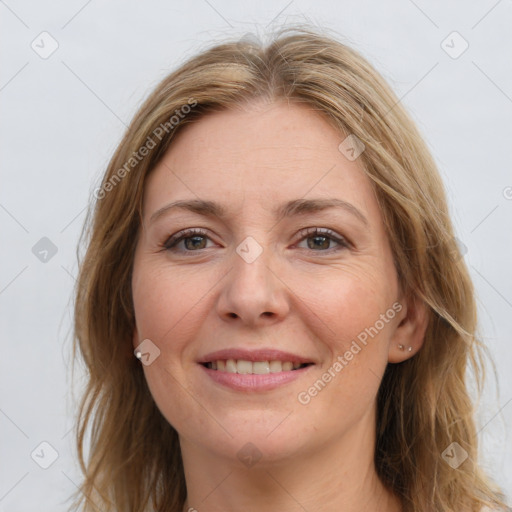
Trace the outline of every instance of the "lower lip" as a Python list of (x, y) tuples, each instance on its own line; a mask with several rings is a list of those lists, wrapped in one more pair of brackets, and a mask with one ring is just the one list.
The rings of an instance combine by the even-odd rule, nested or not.
[(238, 391), (253, 391), (255, 392), (272, 390), (295, 380), (305, 374), (313, 365), (306, 366), (297, 370), (263, 374), (245, 374), (231, 373), (210, 369), (200, 364), (200, 366), (205, 372), (207, 376), (217, 383)]

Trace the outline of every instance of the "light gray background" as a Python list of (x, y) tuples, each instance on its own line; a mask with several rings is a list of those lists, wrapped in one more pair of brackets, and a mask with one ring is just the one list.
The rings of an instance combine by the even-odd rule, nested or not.
[[(124, 129), (140, 103), (154, 85), (181, 62), (220, 37), (239, 36), (289, 23), (307, 21), (336, 30), (344, 40), (362, 52), (385, 76), (417, 122), (444, 176), (458, 236), (467, 249), (465, 254), (478, 294), (482, 333), (498, 368), (500, 396), (491, 379), (478, 415), (484, 465), (510, 496), (512, 492), (512, 376), (512, 291), (511, 260), (512, 181), (510, 148), (512, 140), (512, 4), (510, 0), (435, 2), (404, 0), (387, 1), (340, 1), (260, 0), (254, 3), (225, 0), (195, 0), (188, 2), (57, 1), (49, 2), (0, 1), (0, 43), (3, 50), (0, 77), (2, 173), (0, 216), (2, 231), (2, 257), (0, 269), (0, 300), (2, 337), (0, 427), (0, 512), (65, 511), (65, 501), (80, 480), (74, 449), (72, 431), (76, 402), (70, 391), (71, 297), (77, 269), (75, 251), (88, 202)], [(30, 456), (43, 440), (51, 444), (60, 456), (48, 469), (42, 469)], [(42, 237), (48, 237), (59, 251), (42, 263), (31, 250)], [(30, 47), (34, 40), (39, 52), (50, 50), (51, 41), (38, 35), (45, 30), (58, 42), (58, 49), (45, 60)], [(50, 461), (51, 449), (37, 449), (40, 461)], [(465, 44), (451, 32), (457, 31), (470, 46), (457, 58), (453, 58)]]

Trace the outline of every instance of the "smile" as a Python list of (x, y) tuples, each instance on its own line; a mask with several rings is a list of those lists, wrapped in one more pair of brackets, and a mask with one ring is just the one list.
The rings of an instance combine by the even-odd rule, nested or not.
[(234, 374), (246, 374), (262, 375), (272, 373), (277, 373), (297, 370), (307, 366), (312, 363), (296, 363), (289, 361), (272, 360), (268, 361), (250, 361), (242, 359), (228, 359), (226, 360), (221, 359), (205, 363), (204, 366), (209, 369)]

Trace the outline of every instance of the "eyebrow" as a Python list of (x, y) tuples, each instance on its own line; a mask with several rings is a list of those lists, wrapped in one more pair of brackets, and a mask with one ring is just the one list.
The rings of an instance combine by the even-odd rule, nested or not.
[[(332, 208), (340, 208), (351, 214), (368, 227), (369, 223), (365, 216), (352, 204), (337, 198), (322, 198), (320, 199), (300, 199), (292, 200), (281, 205), (276, 208), (273, 213), (277, 219), (281, 219), (285, 217), (296, 216), (319, 212)], [(192, 200), (179, 200), (171, 203), (159, 209), (152, 214), (149, 223), (153, 223), (163, 215), (172, 210), (179, 209), (190, 211), (199, 215), (222, 218), (226, 217), (226, 209), (221, 205), (212, 201), (194, 199)]]

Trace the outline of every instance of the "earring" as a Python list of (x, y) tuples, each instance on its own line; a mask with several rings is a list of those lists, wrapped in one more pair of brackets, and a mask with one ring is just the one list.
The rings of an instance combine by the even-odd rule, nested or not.
[(412, 346), (409, 346), (408, 349), (409, 352), (412, 352)]
[(399, 350), (403, 350), (402, 351), (404, 350), (404, 345), (400, 344), (398, 346)]

